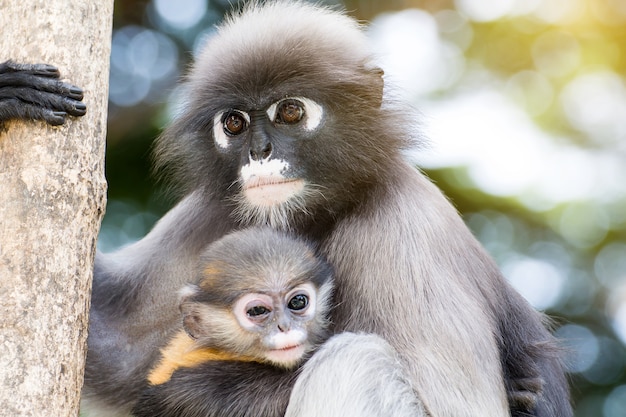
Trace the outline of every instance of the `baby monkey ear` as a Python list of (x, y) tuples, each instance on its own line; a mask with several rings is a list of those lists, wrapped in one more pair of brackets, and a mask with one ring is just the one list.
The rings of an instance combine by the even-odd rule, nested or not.
[(183, 322), (182, 324), (185, 331), (192, 339), (197, 340), (202, 333), (202, 328), (203, 328), (201, 315), (196, 310), (192, 310), (187, 312), (183, 312)]
[(197, 285), (188, 284), (179, 291), (179, 308), (182, 315), (182, 321), (183, 327), (187, 334), (193, 339), (197, 339), (201, 331), (202, 326), (201, 321), (201, 315), (198, 309), (199, 305), (193, 301), (193, 297), (199, 293), (200, 289)]

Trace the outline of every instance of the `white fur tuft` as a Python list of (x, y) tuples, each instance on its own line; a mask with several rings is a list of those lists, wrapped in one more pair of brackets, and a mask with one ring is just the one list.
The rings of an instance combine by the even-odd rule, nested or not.
[(294, 214), (302, 214), (309, 215), (308, 202), (311, 198), (319, 198), (323, 193), (321, 188), (309, 183), (304, 183), (303, 188), (296, 193), (291, 195), (289, 199), (280, 204), (266, 205), (253, 204), (243, 193), (237, 193), (233, 198), (235, 205), (234, 215), (236, 220), (245, 225), (254, 226), (252, 225), (262, 226), (267, 225), (275, 229), (287, 231), (291, 230), (292, 221)]

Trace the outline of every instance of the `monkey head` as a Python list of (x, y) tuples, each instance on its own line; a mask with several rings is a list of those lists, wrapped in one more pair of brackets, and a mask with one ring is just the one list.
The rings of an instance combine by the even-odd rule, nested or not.
[(256, 229), (237, 232), (227, 236), (209, 247), (203, 255), (197, 283), (185, 287), (181, 292), (181, 308), (184, 329), (199, 345), (287, 368), (297, 365), (301, 359), (326, 337), (327, 318), (332, 288), (330, 267), (316, 256), (305, 243), (269, 229)]
[(188, 94), (180, 115), (163, 134), (156, 148), (157, 166), (169, 164), (189, 191), (200, 190), (229, 204), (234, 217), (245, 225), (267, 225), (286, 230), (328, 218), (335, 218), (363, 200), (364, 194), (385, 180), (386, 166), (395, 162), (411, 131), (406, 125), (405, 113), (387, 110), (382, 104), (383, 85), (382, 71), (373, 64), (365, 36), (356, 22), (345, 15), (299, 2), (279, 1), (260, 7), (252, 3), (244, 15), (225, 21), (199, 54), (186, 83)]

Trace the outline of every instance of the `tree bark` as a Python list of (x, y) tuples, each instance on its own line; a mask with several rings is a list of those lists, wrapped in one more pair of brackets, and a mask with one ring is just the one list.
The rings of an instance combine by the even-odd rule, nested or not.
[(64, 126), (50, 127), (41, 122), (9, 122), (0, 132), (0, 416), (77, 416), (83, 377), (93, 263), (97, 235), (105, 205), (104, 155), (107, 109), (108, 79), (113, 0), (0, 0), (0, 41), (1, 61), (12, 59), (18, 62), (44, 62), (59, 67), (62, 77), (84, 89), (87, 115), (79, 119), (69, 117)]

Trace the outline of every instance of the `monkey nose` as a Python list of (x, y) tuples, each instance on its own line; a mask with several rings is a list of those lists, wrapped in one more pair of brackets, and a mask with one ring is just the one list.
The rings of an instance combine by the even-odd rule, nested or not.
[(249, 154), (251, 159), (255, 161), (259, 161), (263, 160), (268, 159), (272, 152), (272, 147), (271, 142), (268, 142), (263, 145), (258, 147), (251, 147)]
[(290, 326), (288, 322), (279, 322), (277, 325), (278, 329), (282, 332), (286, 332), (290, 330)]

